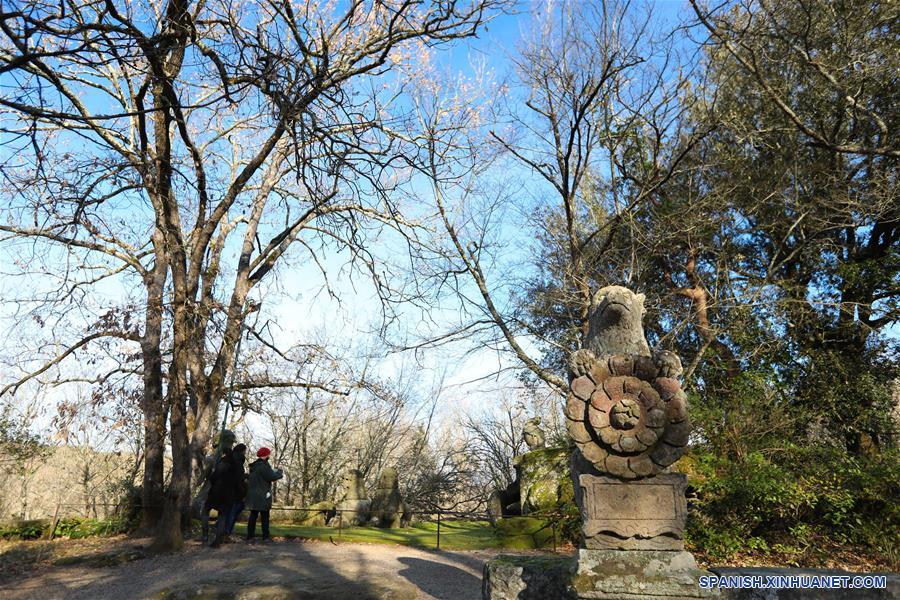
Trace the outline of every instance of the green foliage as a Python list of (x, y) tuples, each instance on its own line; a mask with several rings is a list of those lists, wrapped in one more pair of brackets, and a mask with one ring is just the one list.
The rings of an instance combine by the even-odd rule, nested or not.
[(500, 543), (500, 547), (523, 549), (546, 547), (552, 544), (554, 532), (554, 523), (550, 520), (529, 516), (511, 517), (498, 519), (495, 525), (496, 535)]
[(891, 451), (868, 458), (859, 458), (833, 447), (794, 448), (774, 460), (758, 452), (752, 452), (743, 461), (725, 458), (700, 449), (693, 450), (689, 462), (695, 496), (686, 534), (689, 543), (715, 560), (728, 560), (747, 550), (801, 554), (829, 544), (847, 544), (864, 546), (888, 558), (896, 556), (898, 549), (896, 532), (900, 531), (900, 511), (895, 500), (900, 494), (900, 452)]
[(39, 459), (50, 452), (49, 447), (43, 443), (40, 437), (36, 435), (29, 429), (27, 420), (15, 417), (5, 410), (0, 416), (0, 469), (10, 472), (16, 472), (24, 461), (31, 459)]
[(113, 517), (106, 519), (74, 518), (60, 519), (57, 525), (55, 535), (62, 538), (77, 539), (99, 536), (109, 536), (125, 533), (132, 529), (135, 524), (122, 517)]
[[(99, 536), (107, 536), (116, 535), (128, 532), (136, 526), (136, 522), (122, 517), (113, 517), (106, 519), (95, 519), (75, 517), (60, 519), (57, 523), (54, 535), (61, 538), (76, 539)], [(47, 533), (52, 521), (47, 519), (16, 521), (0, 525), (0, 539), (31, 540), (38, 539)]]
[(582, 521), (579, 509), (575, 503), (573, 495), (558, 505), (554, 514), (547, 517), (548, 521), (554, 524), (558, 542), (566, 542), (574, 544), (578, 543), (582, 535), (581, 529)]
[(45, 530), (49, 525), (49, 521), (45, 520), (26, 520), (0, 524), (0, 539), (11, 540), (9, 539), (24, 540), (30, 540), (40, 538)]

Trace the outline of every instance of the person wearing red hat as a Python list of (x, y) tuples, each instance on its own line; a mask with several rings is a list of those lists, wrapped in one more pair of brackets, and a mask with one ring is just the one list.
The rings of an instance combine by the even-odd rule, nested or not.
[(254, 540), (257, 517), (261, 520), (263, 541), (268, 541), (270, 537), (269, 524), (269, 517), (272, 504), (272, 496), (271, 492), (272, 482), (282, 478), (284, 473), (279, 469), (273, 469), (268, 461), (272, 450), (262, 446), (257, 452), (257, 460), (250, 465), (248, 491), (246, 499), (246, 507), (250, 510), (247, 526), (247, 541)]

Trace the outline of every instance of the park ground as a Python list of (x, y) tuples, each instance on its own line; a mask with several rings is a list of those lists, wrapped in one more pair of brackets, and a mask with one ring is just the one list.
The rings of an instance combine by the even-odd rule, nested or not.
[(212, 549), (190, 541), (180, 553), (150, 555), (147, 550), (150, 540), (118, 538), (5, 543), (0, 552), (5, 563), (0, 576), (0, 597), (7, 599), (41, 598), (96, 599), (149, 598), (163, 600), (216, 598), (374, 600), (466, 600), (479, 597), (483, 564), (499, 550), (459, 551), (437, 551), (390, 544), (374, 544), (276, 538), (275, 542), (250, 544), (240, 541)]
[[(233, 542), (216, 549), (205, 548), (196, 541), (188, 541), (180, 553), (155, 555), (149, 551), (151, 540), (117, 535), (101, 538), (91, 529), (85, 531), (90, 537), (78, 538), (78, 530), (67, 531), (68, 538), (49, 540), (0, 540), (0, 599), (39, 598), (43, 600), (58, 598), (147, 598), (163, 600), (194, 599), (272, 599), (289, 598), (343, 600), (478, 599), (484, 562), (500, 553), (549, 553), (554, 549), (552, 531), (535, 519), (518, 519), (496, 529), (481, 521), (453, 521), (442, 523), (440, 551), (437, 547), (437, 524), (424, 522), (398, 531), (356, 526), (342, 530), (286, 524), (273, 524), (274, 542), (250, 544), (242, 541), (243, 524), (238, 523)], [(810, 566), (865, 572), (895, 570), (865, 553), (841, 548), (830, 548), (826, 556), (807, 556), (801, 561), (789, 554), (741, 554), (730, 561), (713, 561), (720, 566)], [(714, 562), (695, 548), (691, 548), (703, 568)], [(568, 555), (574, 548), (560, 545), (555, 550)]]

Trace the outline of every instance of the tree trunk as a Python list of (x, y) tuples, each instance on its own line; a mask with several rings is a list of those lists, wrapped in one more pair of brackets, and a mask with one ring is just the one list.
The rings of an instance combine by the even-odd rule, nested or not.
[(142, 482), (142, 505), (143, 511), (141, 524), (139, 530), (148, 535), (154, 535), (163, 517), (163, 509), (165, 501), (164, 482), (165, 416), (158, 401), (155, 406), (145, 404), (144, 415), (144, 470)]
[(143, 364), (143, 386), (142, 409), (144, 420), (144, 468), (142, 486), (142, 498), (143, 512), (140, 530), (147, 535), (154, 535), (163, 517), (164, 495), (164, 459), (167, 409), (164, 403), (162, 384), (162, 361), (160, 344), (161, 340), (163, 306), (162, 299), (167, 273), (167, 269), (161, 232), (157, 228), (152, 237), (156, 253), (156, 264), (146, 279), (147, 297), (144, 334), (141, 341)]

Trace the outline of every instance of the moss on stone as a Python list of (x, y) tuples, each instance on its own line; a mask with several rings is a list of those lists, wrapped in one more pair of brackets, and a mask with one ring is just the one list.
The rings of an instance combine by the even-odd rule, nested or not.
[(541, 448), (524, 453), (516, 459), (520, 478), (521, 500), (523, 508), (526, 512), (551, 512), (562, 503), (573, 501), (574, 497), (570, 480), (569, 461), (571, 450), (565, 447)]

